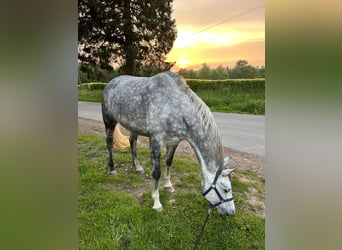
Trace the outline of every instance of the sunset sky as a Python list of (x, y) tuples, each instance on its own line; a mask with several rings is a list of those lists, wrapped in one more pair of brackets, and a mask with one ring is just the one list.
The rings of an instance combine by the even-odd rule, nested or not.
[[(176, 62), (174, 70), (181, 68), (196, 69), (200, 68), (203, 63), (207, 63), (211, 68), (220, 65), (233, 67), (238, 59), (242, 59), (247, 60), (250, 65), (257, 66), (265, 65), (265, 14), (264, 1), (256, 0), (193, 0), (189, 1), (181, 0), (174, 0), (173, 5), (174, 9), (173, 16), (176, 20), (178, 35), (173, 48), (167, 56), (167, 61)], [(226, 20), (227, 21), (214, 27), (210, 27)], [(249, 13), (242, 14), (249, 11)]]

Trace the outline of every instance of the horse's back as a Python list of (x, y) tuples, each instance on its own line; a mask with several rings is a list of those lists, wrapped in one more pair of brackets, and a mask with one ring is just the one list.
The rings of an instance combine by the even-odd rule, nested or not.
[(161, 133), (168, 134), (181, 133), (185, 129), (182, 114), (191, 113), (190, 103), (184, 91), (187, 87), (176, 75), (170, 72), (164, 72), (151, 77), (144, 77), (122, 76), (117, 77), (110, 81), (106, 87), (103, 94), (103, 110), (104, 116), (108, 116), (121, 124), (128, 129), (139, 134), (146, 135)]

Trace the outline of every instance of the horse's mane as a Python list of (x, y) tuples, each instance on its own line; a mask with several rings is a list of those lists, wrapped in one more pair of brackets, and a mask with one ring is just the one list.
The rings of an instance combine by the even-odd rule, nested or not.
[(201, 126), (205, 132), (209, 133), (208, 140), (210, 151), (211, 156), (219, 155), (218, 160), (224, 159), (223, 158), (222, 146), (221, 139), (221, 135), (216, 123), (213, 115), (208, 106), (204, 103), (202, 99), (198, 97), (196, 93), (192, 91), (188, 85), (187, 86), (186, 80), (182, 77), (175, 74), (171, 72), (166, 72), (169, 76), (173, 78), (177, 84), (180, 90), (188, 96), (193, 106), (193, 112), (198, 115), (199, 121)]

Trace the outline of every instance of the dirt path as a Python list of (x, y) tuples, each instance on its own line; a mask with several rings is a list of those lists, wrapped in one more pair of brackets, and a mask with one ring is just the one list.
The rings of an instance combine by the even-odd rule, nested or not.
[[(264, 170), (265, 162), (264, 158), (255, 156), (245, 153), (232, 150), (228, 148), (224, 148), (224, 154), (230, 157), (230, 162), (228, 166), (230, 168), (236, 168), (242, 170), (246, 170), (248, 169), (253, 171), (259, 179), (264, 179)], [(78, 118), (78, 129), (79, 133), (93, 133), (97, 134), (101, 136), (105, 136), (105, 131), (104, 124), (101, 122), (82, 118)], [(256, 190), (250, 190), (250, 192), (246, 193), (246, 197), (250, 204), (250, 209), (254, 210), (253, 207), (262, 207), (254, 211), (254, 212), (260, 216), (264, 217), (265, 202), (264, 200), (265, 194), (264, 190), (260, 195), (260, 192), (258, 196)], [(176, 154), (183, 154), (190, 155), (195, 161), (196, 157), (190, 145), (185, 141), (184, 141), (179, 144), (176, 151)], [(139, 136), (138, 139), (138, 145), (145, 147), (148, 147), (148, 138)], [(253, 182), (256, 180), (254, 178), (248, 179), (248, 176), (239, 176), (239, 178), (246, 182)]]

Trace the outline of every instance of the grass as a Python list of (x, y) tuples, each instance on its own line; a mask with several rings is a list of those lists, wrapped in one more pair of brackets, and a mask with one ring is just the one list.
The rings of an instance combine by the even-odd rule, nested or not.
[(102, 100), (102, 94), (103, 90), (91, 90), (91, 91), (87, 89), (78, 89), (78, 100), (81, 101), (97, 102), (101, 102)]
[(254, 114), (265, 115), (265, 93), (263, 92), (242, 91), (240, 92), (233, 91), (229, 88), (224, 88), (222, 89), (203, 90), (199, 90), (195, 93), (210, 107), (211, 111), (218, 112), (240, 113), (245, 114)]
[[(151, 197), (152, 183), (149, 152), (146, 148), (138, 147), (138, 157), (146, 172), (146, 175), (140, 175), (133, 170), (131, 155), (129, 150), (120, 151), (116, 150), (114, 160), (116, 164), (118, 173), (115, 177), (108, 175), (107, 160), (107, 152), (104, 138), (93, 134), (80, 134), (78, 146), (79, 196), (78, 194), (79, 249), (192, 249), (195, 241), (204, 222), (208, 207), (208, 202), (201, 196), (201, 178), (198, 163), (185, 156), (176, 155), (171, 173), (171, 178), (176, 190), (173, 194), (162, 188), (163, 182), (162, 177), (160, 183), (160, 199), (163, 206), (163, 212), (159, 213), (152, 210), (153, 201)], [(199, 249), (264, 249), (264, 218), (257, 216), (248, 208), (245, 196), (254, 185), (261, 185), (265, 184), (250, 172), (238, 170), (232, 181), (237, 214), (233, 216), (221, 216), (214, 210), (201, 240)], [(236, 176), (246, 176), (253, 179), (252, 183), (242, 181)], [(164, 159), (161, 166), (165, 166)]]
[[(231, 113), (252, 114), (265, 115), (265, 92), (258, 92), (242, 90), (240, 91), (235, 91), (228, 87), (220, 89), (213, 89), (199, 90), (195, 92), (209, 107), (213, 112), (227, 112)], [(102, 98), (102, 90), (94, 90), (90, 91), (86, 89), (78, 89), (78, 100), (82, 101), (101, 102)]]

